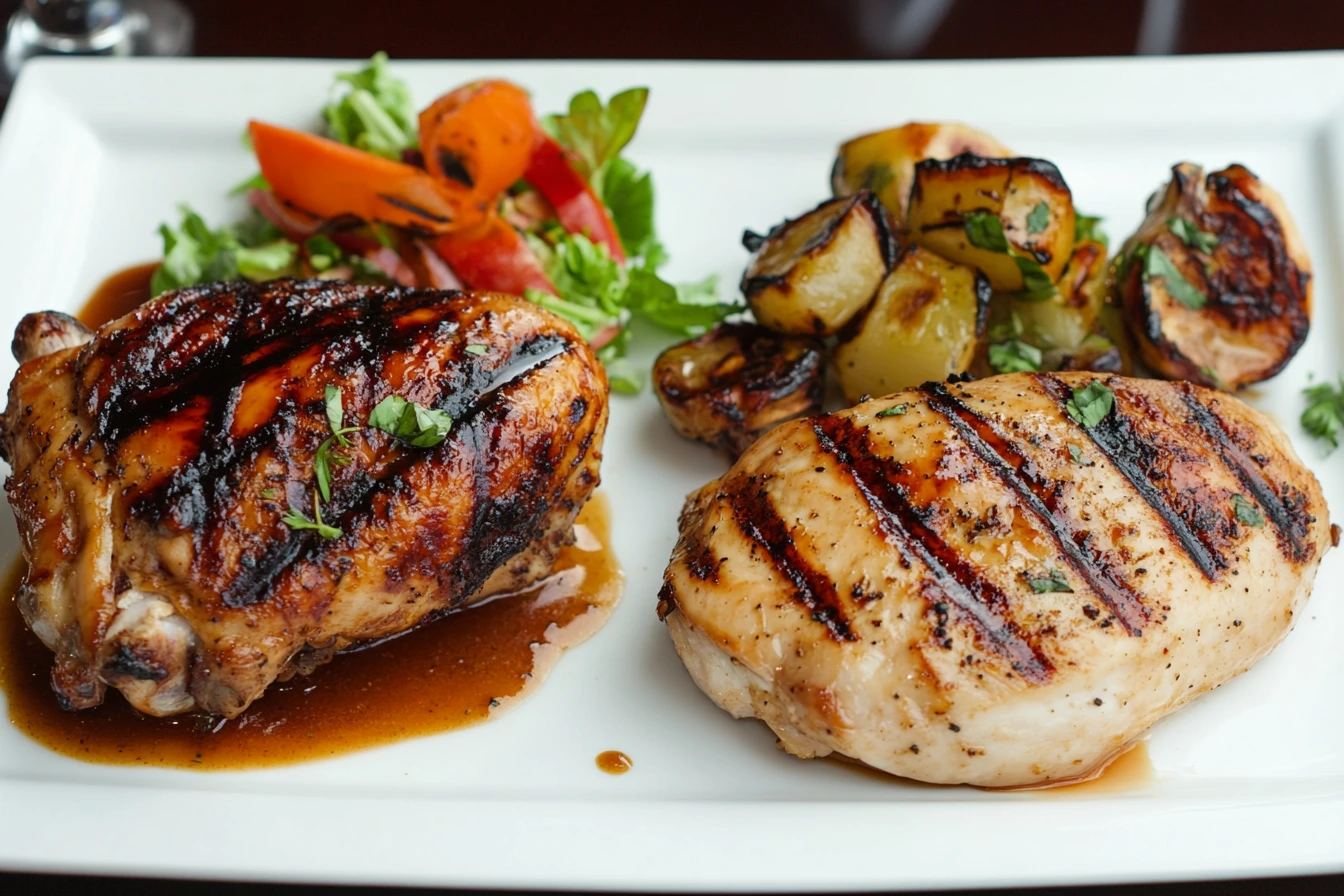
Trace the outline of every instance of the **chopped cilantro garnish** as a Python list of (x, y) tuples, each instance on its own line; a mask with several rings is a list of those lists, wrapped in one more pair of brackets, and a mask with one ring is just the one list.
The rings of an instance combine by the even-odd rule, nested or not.
[(488, 350), (488, 346), (484, 344), (468, 344), (464, 350), (469, 354), (479, 356), (486, 354)]
[(1073, 590), (1061, 571), (1051, 568), (1043, 575), (1039, 576), (1027, 575), (1026, 580), (1034, 593), (1072, 593)]
[(902, 404), (891, 406), (877, 412), (874, 417), (881, 418), (885, 418), (893, 416), (900, 416), (906, 414), (910, 408), (908, 404), (902, 403)]
[(1027, 231), (1030, 236), (1044, 232), (1049, 225), (1050, 217), (1048, 204), (1043, 201), (1035, 206), (1026, 218)]
[(1326, 382), (1307, 387), (1302, 391), (1309, 402), (1300, 419), (1301, 425), (1312, 436), (1326, 441), (1332, 451), (1339, 447), (1339, 436), (1344, 427), (1344, 376), (1340, 376), (1336, 384)]
[(991, 367), (998, 373), (1031, 372), (1039, 370), (1042, 362), (1042, 353), (1040, 349), (1023, 341), (1015, 339), (992, 344), (988, 346), (988, 360)]
[(324, 523), (316, 495), (314, 495), (314, 519), (309, 519), (293, 508), (281, 518), (281, 521), (292, 529), (299, 530), (315, 530), (322, 538), (336, 538), (342, 536), (342, 530)]
[(1219, 238), (1217, 234), (1201, 230), (1196, 224), (1184, 218), (1174, 217), (1168, 220), (1168, 229), (1187, 246), (1207, 254), (1211, 254), (1219, 242)]
[(1067, 447), (1071, 458), (1076, 463), (1082, 466), (1093, 466), (1094, 462), (1083, 455), (1081, 450), (1077, 444), (1069, 443)]
[(1265, 519), (1264, 515), (1255, 504), (1240, 494), (1232, 494), (1231, 501), (1237, 521), (1249, 526), (1256, 528), (1264, 527)]
[(1203, 308), (1207, 302), (1206, 296), (1188, 280), (1162, 250), (1155, 246), (1149, 246), (1144, 258), (1143, 276), (1146, 281), (1156, 277), (1162, 279), (1167, 293), (1175, 300), (1186, 307), (1196, 311)]
[(1070, 417), (1082, 426), (1089, 429), (1099, 424), (1110, 412), (1114, 405), (1114, 393), (1098, 379), (1083, 388), (1075, 388), (1065, 408)]
[(452, 418), (447, 412), (426, 407), (397, 395), (391, 395), (381, 401), (369, 415), (368, 425), (388, 433), (414, 447), (434, 447), (443, 442), (451, 428)]

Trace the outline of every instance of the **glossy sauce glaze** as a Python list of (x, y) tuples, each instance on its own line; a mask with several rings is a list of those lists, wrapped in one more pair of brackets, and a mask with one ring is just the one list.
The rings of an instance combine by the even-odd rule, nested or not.
[[(61, 711), (49, 683), (52, 654), (24, 625), (13, 597), (22, 578), (22, 562), (16, 563), (0, 592), (0, 678), (11, 723), (29, 737), (55, 752), (92, 762), (219, 770), (274, 766), (314, 760), (410, 738), (477, 724), (510, 707), (537, 687), (565, 649), (586, 640), (604, 624), (622, 594), (623, 576), (610, 546), (609, 508), (604, 495), (596, 494), (576, 520), (574, 544), (561, 550), (549, 578), (520, 594), (498, 597), (444, 616), (403, 635), (339, 656), (310, 675), (275, 684), (245, 714), (231, 721), (200, 715), (161, 719), (140, 715), (111, 688), (103, 705), (76, 713)], [(93, 327), (127, 313), (149, 298), (149, 282), (156, 265), (148, 264), (121, 271), (103, 282), (78, 317)]]
[(633, 767), (633, 760), (626, 754), (620, 751), (610, 750), (599, 753), (594, 762), (600, 770), (611, 775), (622, 775), (630, 771)]

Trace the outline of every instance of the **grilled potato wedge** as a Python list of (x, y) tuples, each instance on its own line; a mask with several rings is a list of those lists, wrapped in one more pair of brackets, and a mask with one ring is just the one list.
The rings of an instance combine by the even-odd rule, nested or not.
[(819, 413), (824, 391), (824, 357), (820, 341), (807, 337), (779, 335), (756, 324), (724, 324), (701, 336), (666, 349), (656, 360), (653, 371), (654, 388), (669, 420), (680, 435), (706, 443), (734, 459), (772, 426), (794, 417)]
[(1310, 325), (1312, 286), (1311, 265), (1306, 248), (1279, 194), (1239, 164), (1207, 175), (1193, 163), (1180, 163), (1164, 191), (1150, 200), (1148, 214), (1136, 233), (1123, 246), (1117, 262), (1116, 289), (1142, 360), (1161, 376), (1229, 389), (1265, 380), (1282, 370), (1304, 342)]
[(849, 402), (856, 402), (864, 395), (879, 396), (967, 370), (975, 357), (986, 328), (991, 290), (988, 280), (974, 268), (946, 260), (923, 248), (911, 245), (902, 254), (897, 264), (881, 285), (873, 302), (861, 318), (856, 318), (833, 351), (841, 387)]
[(1076, 245), (1055, 288), (1042, 298), (1030, 300), (1010, 294), (996, 294), (992, 302), (991, 325), (995, 327), (1005, 324), (1014, 316), (1020, 321), (1023, 338), (1040, 349), (1070, 351), (1077, 348), (1097, 330), (1097, 319), (1106, 298), (1107, 253), (1105, 245), (1089, 239)]
[(870, 191), (863, 190), (852, 196), (827, 201), (801, 217), (781, 223), (763, 237), (749, 231), (743, 237), (744, 245), (753, 252), (741, 282), (741, 289), (760, 324), (785, 334), (820, 335), (834, 334), (868, 304), (894, 262), (897, 246), (890, 215)]
[(840, 145), (832, 170), (832, 191), (836, 197), (852, 195), (862, 189), (870, 189), (893, 214), (898, 226), (904, 226), (915, 165), (925, 159), (948, 159), (966, 152), (983, 157), (1010, 157), (1012, 152), (989, 134), (960, 123), (924, 123), (912, 122), (902, 126), (856, 137)]
[(1047, 161), (1027, 158), (993, 159), (965, 153), (948, 160), (929, 159), (916, 164), (906, 224), (908, 239), (948, 259), (980, 268), (997, 292), (1048, 293), (1061, 274), (1073, 250), (1075, 215), (1070, 190), (1055, 166)]

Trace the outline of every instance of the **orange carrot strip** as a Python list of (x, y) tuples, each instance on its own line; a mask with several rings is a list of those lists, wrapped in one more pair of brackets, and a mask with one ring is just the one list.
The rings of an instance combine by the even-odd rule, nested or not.
[(368, 221), (379, 221), (435, 235), (478, 224), (485, 216), (468, 202), (467, 191), (437, 180), (423, 170), (310, 134), (252, 120), (248, 126), (261, 171), (276, 195), (300, 208), (326, 219), (349, 213)]
[(521, 177), (528, 164), (536, 123), (528, 94), (518, 86), (502, 80), (486, 80), (465, 85), (441, 97), (421, 113), (419, 119), (420, 143), (427, 171), (444, 181), (467, 191), (467, 203), (483, 214), (489, 212), (500, 195)]

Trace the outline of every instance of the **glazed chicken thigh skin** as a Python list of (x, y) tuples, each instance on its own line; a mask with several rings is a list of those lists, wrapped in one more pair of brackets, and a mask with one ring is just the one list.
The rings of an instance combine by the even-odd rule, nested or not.
[[(506, 296), (289, 281), (217, 284), (167, 294), (90, 335), (61, 314), (29, 315), (15, 339), (21, 362), (4, 419), (4, 449), (14, 471), (7, 485), (30, 568), (18, 602), (29, 625), (56, 654), (52, 685), (65, 706), (76, 709), (101, 703), (106, 685), (119, 688), (136, 709), (158, 716), (198, 709), (232, 718), (274, 681), (311, 668), (343, 648), (402, 632), (435, 615), (489, 595), (516, 590), (547, 574), (556, 551), (571, 539), (573, 519), (596, 485), (607, 413), (605, 377), (594, 356), (571, 325), (525, 301)], [(364, 424), (372, 408), (392, 394), (451, 414), (452, 426), (441, 445), (419, 449)], [(335, 538), (284, 523), (291, 510), (313, 518), (317, 450), (332, 434), (323, 399), (328, 385), (340, 389), (349, 446), (330, 445), (330, 499), (320, 504), (324, 523), (339, 530)]]
[[(785, 424), (759, 440), (726, 475), (689, 496), (660, 597), (660, 612), (693, 679), (723, 710), (767, 721), (786, 750), (803, 758), (838, 753), (888, 772), (929, 782), (1004, 786), (1037, 785), (1083, 778), (1106, 764), (1165, 714), (1249, 668), (1281, 641), (1300, 612), (1332, 532), (1320, 486), (1272, 422), (1229, 395), (1187, 384), (1063, 373), (1005, 375), (971, 383), (928, 384), (831, 415)], [(1114, 393), (1114, 407), (1094, 426), (1081, 425), (1066, 409), (1075, 392), (1098, 380)]]

